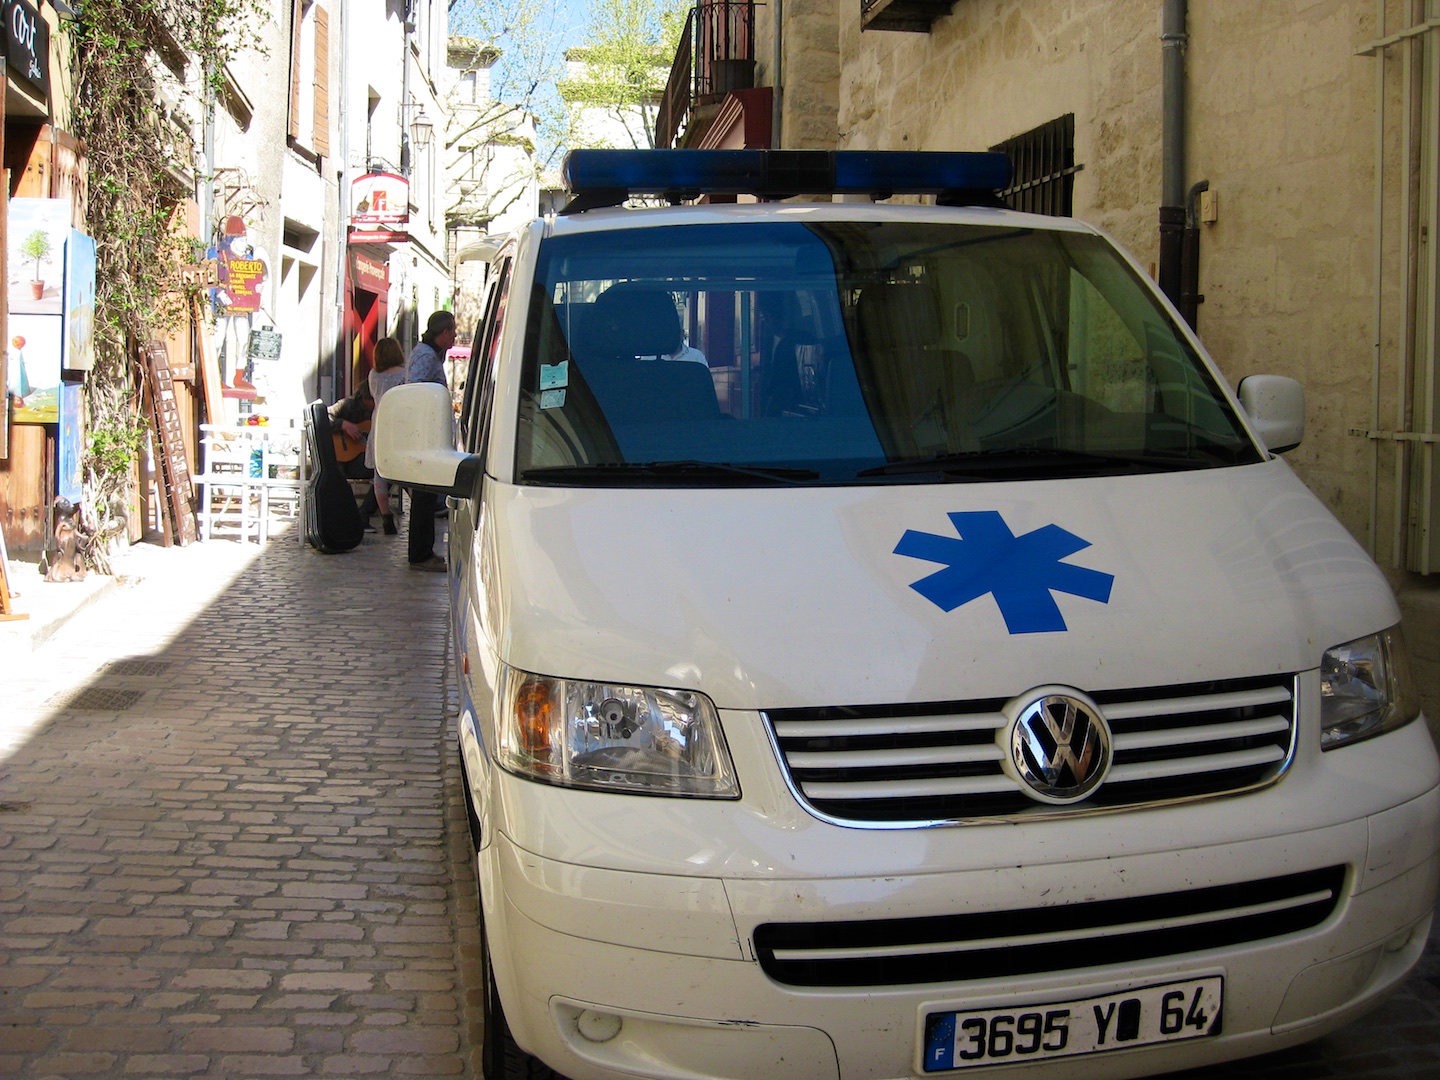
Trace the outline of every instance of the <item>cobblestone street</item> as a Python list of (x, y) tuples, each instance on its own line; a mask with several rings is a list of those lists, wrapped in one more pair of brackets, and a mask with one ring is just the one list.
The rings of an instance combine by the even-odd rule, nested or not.
[[(445, 577), (406, 570), (403, 539), (371, 536), (354, 553), (323, 557), (288, 535), (265, 547), (219, 541), (166, 551), (144, 545), (134, 553), (132, 583), (111, 588), (32, 651), (20, 623), (0, 627), (0, 1076), (26, 1078), (475, 1076), (478, 1035), (475, 904), (446, 685)], [(1339, 1077), (1440, 1079), (1440, 950), (1432, 946), (1404, 990), (1369, 1018), (1322, 1042), (1256, 1061), (1182, 1074), (1185, 1080), (1303, 1080)]]
[[(470, 1047), (463, 1018), (462, 963), (475, 913), (463, 842), (464, 820), (445, 796), (457, 793), (443, 697), (445, 577), (407, 572), (402, 537), (330, 558), (297, 546), (292, 535), (264, 549), (221, 541), (153, 554), (158, 572), (109, 593), (32, 654), (6, 646), (0, 805), (0, 1076), (467, 1076)], [(459, 857), (452, 861), (446, 843), (462, 837)]]

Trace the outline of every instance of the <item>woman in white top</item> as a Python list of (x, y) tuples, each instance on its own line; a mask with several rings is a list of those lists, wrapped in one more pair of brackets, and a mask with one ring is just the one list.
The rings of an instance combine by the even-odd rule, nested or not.
[[(405, 383), (405, 357), (403, 349), (396, 339), (388, 337), (377, 340), (374, 352), (374, 365), (368, 379), (376, 410), (387, 389)], [(377, 504), (381, 514), (384, 535), (394, 535), (398, 534), (390, 504), (388, 482), (376, 471), (373, 480)], [(365, 464), (373, 470), (375, 466), (375, 442), (373, 436), (366, 444)]]

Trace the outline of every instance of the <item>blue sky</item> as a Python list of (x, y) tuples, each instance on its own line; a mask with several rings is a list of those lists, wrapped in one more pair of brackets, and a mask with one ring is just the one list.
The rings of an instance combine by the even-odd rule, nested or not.
[(578, 44), (586, 24), (589, 8), (589, 0), (565, 0), (566, 9), (568, 13), (569, 31), (566, 44), (571, 45)]

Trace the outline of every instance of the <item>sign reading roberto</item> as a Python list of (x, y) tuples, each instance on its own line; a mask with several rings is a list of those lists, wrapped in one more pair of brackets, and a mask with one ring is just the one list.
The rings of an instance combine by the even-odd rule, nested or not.
[(263, 290), (267, 272), (266, 261), (258, 257), (249, 240), (245, 224), (238, 216), (227, 217), (224, 236), (218, 250), (218, 284), (215, 293), (220, 315), (244, 315), (258, 312), (262, 306)]

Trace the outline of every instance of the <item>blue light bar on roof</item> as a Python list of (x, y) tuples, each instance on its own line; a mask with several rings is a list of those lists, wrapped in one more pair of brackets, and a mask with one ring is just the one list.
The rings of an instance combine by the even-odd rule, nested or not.
[(1009, 157), (1000, 153), (873, 151), (738, 150), (576, 150), (567, 155), (563, 168), (564, 182), (576, 198), (575, 210), (617, 203), (632, 195), (653, 195), (672, 198), (693, 198), (703, 194), (749, 194), (764, 198), (779, 198), (802, 194), (868, 194), (879, 198), (897, 194), (929, 194), (959, 198), (997, 191), (1009, 185), (1012, 173)]

